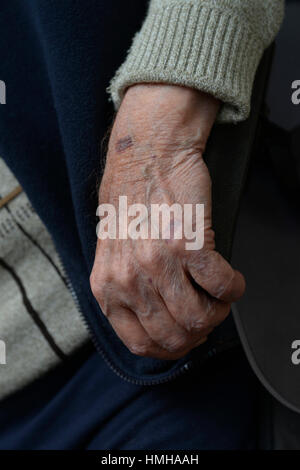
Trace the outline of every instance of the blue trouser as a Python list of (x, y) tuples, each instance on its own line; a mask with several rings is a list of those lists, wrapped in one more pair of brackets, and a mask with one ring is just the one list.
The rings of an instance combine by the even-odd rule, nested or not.
[(258, 384), (240, 348), (236, 348), (210, 361), (204, 368), (196, 369), (177, 380), (163, 385), (142, 387), (125, 382), (112, 372), (97, 353), (93, 351), (80, 353), (68, 364), (54, 370), (38, 381), (0, 403), (0, 449), (145, 449), (170, 450), (185, 449), (252, 449), (256, 447), (257, 435), (257, 422), (256, 405)]

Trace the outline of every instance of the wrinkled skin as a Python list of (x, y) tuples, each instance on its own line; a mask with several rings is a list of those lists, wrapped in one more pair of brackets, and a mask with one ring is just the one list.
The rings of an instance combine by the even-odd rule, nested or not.
[(99, 193), (99, 203), (111, 203), (118, 207), (118, 196), (127, 195), (129, 204), (142, 203), (148, 207), (152, 203), (205, 203), (205, 232), (203, 249), (195, 251), (186, 250), (184, 240), (150, 240), (98, 240), (94, 264), (90, 280), (93, 293), (116, 333), (133, 354), (164, 359), (178, 359), (205, 341), (210, 332), (226, 318), (230, 310), (230, 304), (242, 296), (245, 286), (242, 275), (233, 269), (215, 250), (214, 236), (211, 217), (211, 182), (208, 170), (202, 158), (206, 143), (219, 108), (219, 102), (209, 95), (184, 87), (155, 84), (134, 85), (127, 90), (113, 127), (110, 139), (106, 165)]

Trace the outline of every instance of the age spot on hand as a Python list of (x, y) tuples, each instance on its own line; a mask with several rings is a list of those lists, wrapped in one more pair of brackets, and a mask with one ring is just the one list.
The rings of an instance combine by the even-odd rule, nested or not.
[(127, 136), (118, 140), (115, 147), (117, 153), (121, 153), (123, 151), (133, 146), (133, 141), (130, 135)]

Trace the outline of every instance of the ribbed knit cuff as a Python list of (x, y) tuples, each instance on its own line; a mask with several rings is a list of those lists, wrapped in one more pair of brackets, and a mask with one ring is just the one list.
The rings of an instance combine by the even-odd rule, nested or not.
[(109, 91), (117, 109), (127, 87), (135, 83), (148, 82), (158, 82), (183, 85), (207, 92), (224, 101), (217, 120), (224, 122), (236, 122), (246, 119), (249, 114), (252, 88), (256, 70), (264, 49), (263, 40), (245, 12), (227, 7), (222, 3), (201, 1), (195, 0), (175, 0), (167, 1), (161, 0), (152, 2), (146, 19), (140, 32), (136, 35), (126, 60), (120, 68), (111, 83)]

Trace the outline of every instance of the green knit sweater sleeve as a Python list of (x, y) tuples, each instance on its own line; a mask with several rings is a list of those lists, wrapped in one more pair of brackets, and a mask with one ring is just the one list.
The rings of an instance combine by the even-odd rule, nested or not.
[(250, 111), (250, 102), (253, 83), (258, 64), (265, 49), (273, 40), (279, 29), (284, 14), (284, 0), (151, 0), (147, 15), (140, 31), (135, 36), (127, 57), (111, 82), (109, 91), (117, 109), (127, 87), (135, 83), (150, 82), (177, 84), (195, 88), (212, 94), (224, 102), (217, 119), (222, 122), (237, 122), (247, 118)]

